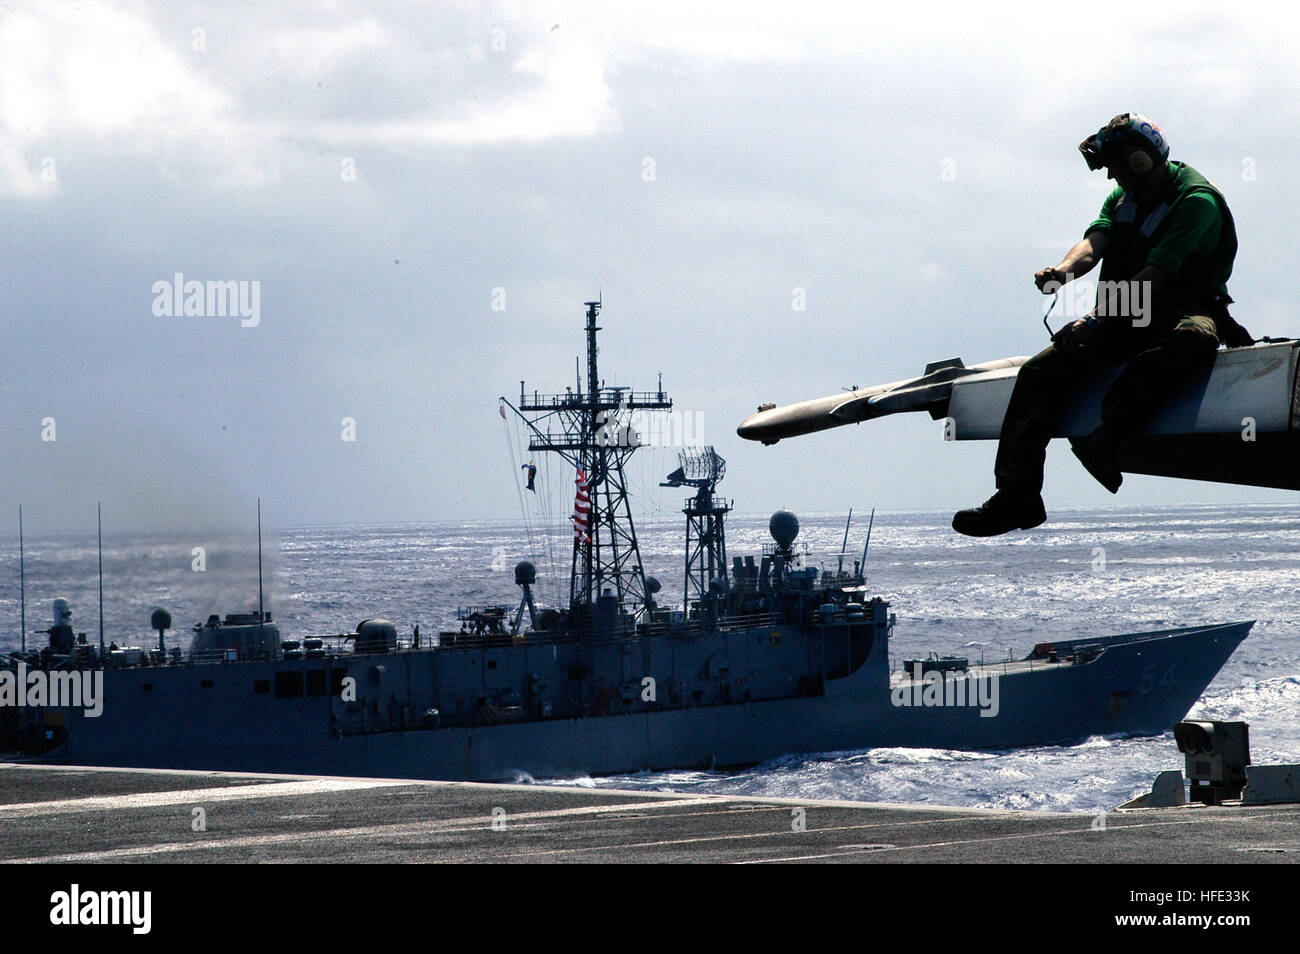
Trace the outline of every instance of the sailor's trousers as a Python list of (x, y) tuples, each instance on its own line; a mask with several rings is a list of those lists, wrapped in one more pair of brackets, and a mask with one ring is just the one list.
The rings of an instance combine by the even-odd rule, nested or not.
[(1146, 327), (1136, 327), (1127, 319), (1104, 320), (1096, 327), (1068, 328), (1057, 334), (1053, 343), (1021, 366), (1002, 425), (994, 472), (998, 490), (1036, 494), (1041, 492), (1046, 448), (1067, 400), (1109, 364), (1130, 362), (1104, 395), (1101, 412), (1102, 422), (1116, 443), (1142, 429), (1171, 393), (1211, 363), (1220, 340), (1211, 308), (1169, 313), (1154, 317)]

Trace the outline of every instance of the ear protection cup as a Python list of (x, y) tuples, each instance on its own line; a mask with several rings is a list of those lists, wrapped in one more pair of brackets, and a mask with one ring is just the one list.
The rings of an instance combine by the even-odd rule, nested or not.
[(1135, 175), (1145, 175), (1151, 172), (1159, 162), (1168, 160), (1169, 146), (1158, 126), (1139, 113), (1124, 113), (1116, 116), (1105, 126), (1078, 146), (1090, 170), (1098, 170), (1113, 161), (1120, 161)]
[(1140, 175), (1144, 175), (1150, 172), (1153, 167), (1154, 162), (1149, 153), (1142, 149), (1135, 149), (1128, 155), (1128, 166), (1133, 173)]

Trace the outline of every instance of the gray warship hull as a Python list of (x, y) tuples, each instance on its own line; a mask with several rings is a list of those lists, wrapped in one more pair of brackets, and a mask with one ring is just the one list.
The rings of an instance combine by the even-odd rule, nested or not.
[[(997, 712), (977, 705), (921, 704), (906, 674), (889, 672), (884, 604), (877, 604), (873, 645), (856, 670), (783, 698), (733, 698), (755, 678), (760, 693), (776, 626), (756, 627), (693, 640), (646, 637), (596, 646), (594, 655), (635, 661), (627, 683), (640, 690), (643, 652), (652, 672), (705, 674), (685, 687), (689, 698), (700, 691), (699, 704), (667, 709), (648, 702), (638, 711), (493, 723), (481, 708), (468, 725), (421, 725), (415, 714), (449, 702), (437, 688), (444, 680), (463, 687), (462, 672), (502, 673), (501, 684), (516, 683), (507, 661), (520, 653), (508, 646), (408, 651), (332, 658), (109, 670), (102, 714), (94, 719), (77, 709), (41, 709), (46, 725), (60, 728), (61, 742), (37, 761), (96, 765), (486, 781), (630, 772), (646, 769), (744, 766), (787, 754), (900, 747), (984, 750), (1075, 742), (1092, 735), (1161, 734), (1182, 719), (1251, 627), (1248, 622), (1059, 643), (1024, 660), (966, 670), (944, 682), (997, 679)], [(530, 644), (527, 680), (559, 678), (579, 654), (591, 661), (592, 645)], [(349, 676), (363, 689), (358, 702), (342, 702), (337, 694), (297, 695), (297, 685), (335, 685)], [(824, 648), (849, 634), (829, 628), (806, 641)], [(725, 671), (716, 665), (719, 651), (727, 652)], [(481, 691), (492, 695), (491, 679), (479, 681)]]

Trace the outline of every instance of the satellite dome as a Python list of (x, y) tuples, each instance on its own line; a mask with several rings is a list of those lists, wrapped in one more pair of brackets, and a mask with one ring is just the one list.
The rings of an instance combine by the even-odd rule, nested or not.
[(648, 594), (655, 594), (661, 590), (661, 583), (654, 576), (647, 576), (645, 579), (646, 590)]
[(787, 510), (779, 510), (770, 517), (769, 530), (776, 543), (783, 549), (789, 549), (799, 532), (799, 523), (796, 515)]
[(537, 570), (532, 562), (525, 560), (516, 564), (515, 571), (515, 581), (517, 585), (530, 585), (536, 582)]

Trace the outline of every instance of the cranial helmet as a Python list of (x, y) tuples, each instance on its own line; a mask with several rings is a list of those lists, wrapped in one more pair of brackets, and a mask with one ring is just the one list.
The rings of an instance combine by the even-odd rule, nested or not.
[(1108, 164), (1118, 164), (1139, 175), (1147, 173), (1157, 164), (1166, 160), (1169, 154), (1169, 146), (1159, 127), (1140, 113), (1125, 113), (1116, 116), (1096, 133), (1083, 141), (1078, 147), (1091, 170), (1097, 170)]

